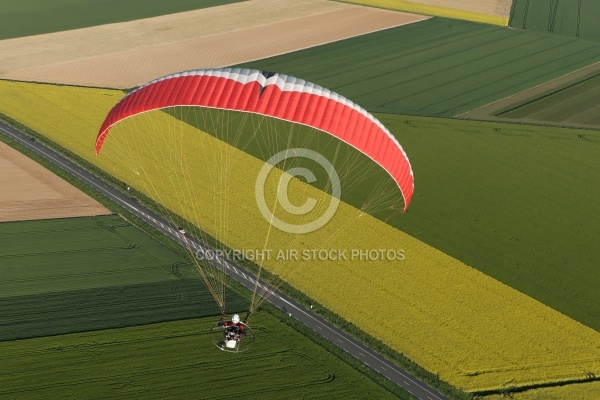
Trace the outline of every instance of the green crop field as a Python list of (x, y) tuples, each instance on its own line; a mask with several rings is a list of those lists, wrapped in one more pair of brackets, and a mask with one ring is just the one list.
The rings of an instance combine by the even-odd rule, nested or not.
[[(594, 301), (600, 278), (594, 273), (599, 259), (587, 250), (600, 240), (600, 220), (594, 216), (600, 215), (600, 207), (594, 200), (600, 193), (600, 187), (594, 184), (600, 164), (597, 154), (600, 137), (598, 132), (421, 117), (412, 117), (390, 114), (376, 114), (377, 118), (395, 135), (410, 157), (415, 174), (415, 196), (408, 212), (386, 220), (389, 224), (595, 329), (600, 329), (600, 322), (596, 317), (600, 311), (600, 304)], [(342, 154), (350, 149), (338, 149), (326, 138), (302, 127), (287, 136), (282, 122), (274, 122), (278, 140), (268, 140), (250, 132), (240, 134), (240, 127), (250, 129), (259, 123), (253, 122), (238, 126), (235, 117), (224, 131), (236, 133), (218, 137), (260, 159), (264, 160), (285, 146), (314, 148), (333, 161), (341, 172), (343, 163), (352, 160), (353, 172), (341, 174), (344, 201), (360, 208), (365, 198), (361, 193), (370, 193), (389, 177), (381, 170), (373, 170), (368, 178), (360, 174), (368, 174), (366, 167), (351, 155)], [(197, 115), (205, 111), (192, 111), (177, 116), (194, 126), (206, 129), (202, 121), (218, 118)], [(371, 214), (383, 219), (390, 216), (389, 210)], [(328, 181), (313, 167), (318, 177), (315, 184)], [(384, 194), (400, 196), (398, 191)], [(248, 142), (242, 137), (253, 137)]]
[[(216, 315), (219, 311), (209, 293), (195, 275), (185, 260), (116, 215), (91, 218), (78, 218), (0, 223), (0, 287), (0, 341), (141, 324), (171, 320)], [(243, 310), (248, 302), (236, 295), (230, 294), (229, 305), (231, 310)]]
[(126, 1), (114, 0), (96, 0), (92, 1), (70, 0), (23, 0), (19, 1), (5, 0), (0, 0), (0, 40), (18, 37), (75, 29), (104, 24), (122, 22), (138, 19), (146, 18), (243, 1), (244, 0), (185, 0), (171, 1), (149, 0), (130, 0)]
[[(249, 352), (234, 355), (217, 350), (208, 332), (219, 312), (213, 300), (184, 259), (116, 215), (109, 216), (1, 223), (0, 228), (0, 286), (0, 348), (3, 358), (0, 368), (0, 398), (53, 398), (69, 396), (77, 398), (227, 398), (242, 390), (245, 398), (281, 398), (282, 391), (293, 391), (300, 398), (331, 398), (332, 394), (351, 399), (380, 398), (397, 398), (392, 393), (270, 314), (259, 311), (252, 320), (256, 340)], [(230, 292), (228, 296), (228, 311), (233, 312), (246, 310), (247, 300)]]
[[(192, 222), (232, 249), (253, 249), (256, 242), (276, 248), (359, 247), (401, 248), (406, 259), (376, 263), (356, 262), (304, 263), (302, 272), (281, 278), (325, 313), (332, 313), (447, 383), (472, 394), (506, 395), (517, 399), (574, 396), (593, 398), (594, 387), (581, 382), (598, 379), (599, 276), (600, 208), (597, 172), (600, 168), (600, 75), (577, 75), (568, 83), (554, 79), (600, 61), (600, 8), (595, 0), (514, 0), (509, 28), (438, 18), (239, 65), (293, 75), (336, 91), (373, 113), (399, 141), (412, 163), (416, 192), (406, 214), (388, 205), (386, 196), (401, 197), (393, 181), (369, 159), (322, 132), (255, 115), (177, 107), (128, 119), (111, 134), (133, 131), (145, 140), (133, 136), (107, 143), (101, 158), (93, 154), (93, 141), (103, 117), (123, 92), (0, 80), (0, 113), (33, 129), (31, 136), (52, 141), (125, 183), (145, 202), (139, 176), (154, 177), (145, 167), (152, 164), (162, 174), (154, 198), (186, 222)], [(404, 392), (347, 356), (289, 320), (260, 309), (251, 322), (257, 339), (250, 351), (233, 355), (216, 349), (208, 332), (219, 310), (189, 261), (117, 215), (95, 217), (0, 223), (0, 398), (232, 398), (395, 398)], [(294, 147), (315, 149), (333, 163), (342, 181), (342, 205), (325, 229), (296, 241), (269, 227), (254, 205), (256, 171), (276, 152)], [(242, 0), (128, 1), (25, 0), (19, 3), (0, 0), (0, 40), (155, 16), (230, 3)], [(215, 170), (232, 168), (231, 180), (214, 180), (212, 184), (235, 187), (235, 196), (225, 197), (224, 208), (206, 207), (220, 195), (200, 190), (216, 176)], [(494, 122), (449, 119), (507, 97), (515, 103), (498, 109)], [(228, 288), (228, 313), (245, 311), (250, 300)], [(314, 161), (302, 160), (297, 166), (316, 172), (315, 188), (329, 192), (325, 171), (314, 168)], [(182, 141), (166, 150), (160, 147), (170, 126)], [(187, 169), (190, 178), (186, 198), (178, 176)], [(348, 227), (356, 207), (370, 214)], [(524, 125), (529, 122), (593, 128), (581, 129)], [(548, 82), (534, 95), (512, 96)], [(202, 224), (190, 217), (199, 210), (208, 215)], [(136, 143), (121, 154), (109, 153), (127, 143)], [(285, 261), (265, 266), (274, 275)], [(218, 236), (222, 226), (231, 227), (234, 234)], [(200, 141), (183, 141), (188, 133), (198, 135)], [(385, 304), (385, 312), (373, 311), (373, 304)], [(191, 162), (175, 163), (186, 152)], [(209, 134), (197, 132), (172, 116)], [(575, 382), (580, 383), (574, 392), (565, 391)], [(265, 124), (264, 136), (253, 131)], [(158, 135), (153, 145), (150, 126)]]
[(566, 125), (578, 124), (591, 127), (600, 128), (600, 74), (575, 83), (550, 94), (531, 101), (499, 114), (499, 116), (512, 119), (521, 119), (519, 120)]
[(393, 224), (413, 236), (596, 330), (600, 330), (600, 304), (597, 300), (597, 289), (600, 285), (600, 276), (597, 272), (598, 254), (594, 250), (600, 240), (600, 187), (597, 183), (597, 172), (600, 168), (600, 132), (568, 129), (378, 114), (380, 119), (400, 141), (411, 159), (415, 175), (415, 196), (408, 212), (397, 219)]
[[(600, 238), (600, 208), (596, 200), (600, 193), (594, 173), (600, 166), (596, 147), (600, 141), (600, 132), (495, 123), (490, 123), (378, 113), (376, 117), (398, 138), (412, 162), (416, 179), (416, 193), (408, 213), (398, 216), (389, 222), (397, 228), (556, 310), (598, 331), (600, 327), (597, 316), (600, 312), (596, 294), (600, 279), (596, 272), (598, 260), (594, 250)], [(27, 99), (27, 89), (22, 91), (3, 107), (16, 107), (22, 113), (14, 117), (57, 141), (68, 141), (68, 145), (81, 141), (78, 154), (93, 156), (90, 144), (96, 134), (98, 115), (80, 129), (75, 129), (95, 102), (91, 101), (83, 112), (78, 104), (65, 104), (58, 102), (40, 108), (44, 111), (33, 115), (25, 111), (45, 96), (46, 85), (38, 85), (37, 95)], [(515, 37), (532, 38), (538, 46), (548, 40), (560, 42), (563, 50), (579, 45), (585, 54), (589, 54), (589, 43), (558, 36), (513, 31)], [(80, 95), (71, 96), (80, 102), (91, 89), (60, 87), (53, 94), (59, 99), (61, 91), (79, 91)], [(524, 331), (509, 323), (507, 330), (516, 338), (522, 338)], [(460, 284), (446, 285), (444, 291), (461, 293)], [(482, 364), (470, 370), (460, 372), (462, 377), (479, 371), (487, 366)], [(50, 124), (53, 119), (71, 121), (71, 127)], [(476, 315), (498, 320), (487, 308)], [(486, 333), (480, 335), (491, 342), (502, 342)], [(489, 321), (480, 325), (481, 330), (490, 331)], [(507, 309), (498, 306), (496, 313), (503, 316)], [(513, 346), (512, 336), (506, 335), (502, 338)], [(77, 138), (72, 141), (67, 136), (77, 131)], [(471, 298), (485, 298), (469, 291)], [(309, 73), (314, 66), (309, 63), (305, 67)], [(245, 151), (255, 155), (252, 148), (246, 146)], [(514, 307), (525, 314), (530, 310)], [(440, 335), (447, 344), (448, 335)], [(31, 310), (36, 300), (31, 298)], [(542, 342), (534, 338), (536, 346)], [(350, 304), (346, 298), (341, 303)], [(295, 75), (304, 76), (301, 71)]]
[(513, 6), (509, 25), (512, 27), (580, 38), (593, 41), (600, 41), (600, 9), (597, 0), (513, 0)]
[(371, 112), (442, 116), (455, 116), (542, 83), (600, 60), (596, 44), (560, 36), (514, 30), (461, 21), (434, 18), (417, 24), (412, 24), (245, 64), (242, 66), (273, 71), (299, 77), (328, 88), (354, 101)]
[(0, 343), (3, 360), (0, 369), (0, 398), (92, 398), (196, 399), (200, 398), (223, 399), (241, 396), (246, 399), (310, 398), (315, 399), (343, 398), (348, 399), (398, 398), (269, 314), (259, 312), (255, 317), (255, 344), (248, 352), (237, 354), (224, 353), (214, 347), (208, 332), (215, 318), (194, 319), (133, 327), (56, 336)]

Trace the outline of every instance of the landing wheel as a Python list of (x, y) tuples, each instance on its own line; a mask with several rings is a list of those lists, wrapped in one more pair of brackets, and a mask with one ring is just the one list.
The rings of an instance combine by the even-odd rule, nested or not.
[(243, 333), (236, 332), (222, 325), (222, 322), (217, 322), (210, 330), (211, 339), (217, 348), (223, 351), (237, 353), (246, 351), (251, 347), (254, 342), (255, 338), (253, 331), (249, 326), (240, 322), (240, 323), (244, 328)]

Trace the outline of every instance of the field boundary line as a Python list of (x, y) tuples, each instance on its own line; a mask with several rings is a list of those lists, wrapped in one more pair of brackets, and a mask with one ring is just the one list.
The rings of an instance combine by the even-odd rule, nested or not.
[[(421, 19), (417, 19), (399, 24), (387, 27), (382, 28), (378, 28), (370, 31), (365, 31), (361, 33), (348, 36), (343, 38), (321, 43), (316, 45), (312, 45), (304, 47), (300, 47), (294, 50), (282, 52), (270, 55), (270, 56), (266, 58), (272, 58), (280, 56), (287, 54), (295, 53), (295, 52), (330, 44), (340, 42), (345, 40), (354, 38), (390, 29), (393, 29), (408, 25), (417, 23), (431, 19), (434, 17), (404, 12), (407, 14), (411, 14), (417, 17), (421, 17)], [(266, 59), (263, 57), (258, 58), (250, 59), (235, 64), (233, 65), (238, 65), (248, 63)], [(230, 67), (230, 64), (216, 66), (217, 68)], [(352, 4), (355, 6), (360, 7), (361, 5)], [(327, 13), (323, 13), (322, 15)]]

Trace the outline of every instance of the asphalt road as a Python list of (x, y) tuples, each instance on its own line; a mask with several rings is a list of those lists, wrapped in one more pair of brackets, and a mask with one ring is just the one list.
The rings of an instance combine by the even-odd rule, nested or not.
[[(420, 399), (439, 400), (447, 398), (381, 355), (313, 313), (307, 308), (281, 293), (276, 291), (268, 297), (268, 301), (330, 341), (368, 366)], [(32, 141), (30, 137), (22, 132), (0, 121), (0, 132), (6, 136), (54, 164), (119, 205), (145, 221), (170, 238), (183, 245), (184, 240), (176, 227), (163, 218), (142, 205), (121, 191), (72, 161), (41, 143), (37, 141)], [(243, 268), (227, 260), (226, 265), (226, 272), (235, 280), (251, 290), (255, 286), (254, 276)], [(209, 248), (198, 240), (187, 235), (185, 239), (198, 250), (205, 251)], [(264, 287), (264, 283), (258, 283)]]

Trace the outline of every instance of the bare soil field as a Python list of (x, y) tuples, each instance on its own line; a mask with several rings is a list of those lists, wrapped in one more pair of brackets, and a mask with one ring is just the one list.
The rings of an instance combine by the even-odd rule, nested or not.
[(19, 152), (0, 141), (0, 222), (84, 216), (112, 214), (111, 212), (93, 199)]
[(128, 22), (0, 41), (0, 52), (3, 56), (3, 62), (0, 66), (0, 77), (17, 80), (49, 82), (100, 87), (129, 88), (166, 74), (187, 69), (219, 67), (255, 60), (427, 19), (423, 16), (321, 0), (310, 0), (299, 2), (292, 0), (251, 0), (246, 2)]

